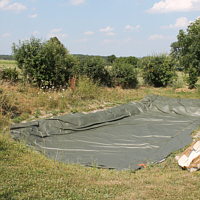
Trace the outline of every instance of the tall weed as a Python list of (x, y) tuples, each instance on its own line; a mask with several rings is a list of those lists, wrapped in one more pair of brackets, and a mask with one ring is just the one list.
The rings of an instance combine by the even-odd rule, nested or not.
[(78, 97), (82, 99), (93, 99), (99, 95), (98, 92), (100, 88), (98, 86), (98, 81), (97, 81), (94, 83), (93, 79), (83, 76), (79, 77), (79, 78), (77, 82), (77, 86), (73, 92), (73, 94), (71, 95)]

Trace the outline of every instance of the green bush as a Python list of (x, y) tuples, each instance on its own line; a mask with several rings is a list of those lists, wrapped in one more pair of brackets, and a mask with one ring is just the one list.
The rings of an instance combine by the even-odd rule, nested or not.
[(156, 87), (164, 87), (173, 82), (173, 81), (177, 76), (175, 72), (174, 62), (172, 61), (171, 57), (164, 55), (166, 54), (162, 54), (160, 55), (152, 56), (147, 57), (141, 61), (143, 65), (143, 77), (145, 84), (152, 85)]
[(55, 37), (45, 42), (40, 42), (42, 40), (31, 37), (30, 42), (29, 40), (21, 42), (19, 42), (19, 45), (13, 44), (12, 48), (15, 60), (17, 61), (18, 66), (22, 71), (24, 79), (32, 83), (35, 82), (39, 87), (47, 83), (55, 86), (62, 85), (68, 82), (69, 74), (70, 70), (74, 64), (73, 56), (70, 55), (68, 51), (60, 41)]
[(74, 65), (74, 66), (71, 72), (71, 77), (78, 76), (76, 75), (86, 76), (91, 79), (95, 82), (99, 82), (102, 85), (111, 86), (111, 78), (109, 73), (106, 68), (106, 62), (99, 56), (98, 56), (90, 58), (91, 57), (87, 57), (79, 62), (78, 65)]
[(122, 86), (124, 88), (134, 88), (138, 85), (137, 72), (132, 65), (125, 63), (115, 63), (112, 68), (110, 72), (113, 80), (113, 85), (118, 86)]
[(115, 55), (111, 55), (107, 57), (107, 61), (109, 64), (113, 64), (115, 61), (117, 57)]
[(137, 66), (138, 68), (143, 69), (143, 67), (147, 65), (147, 64), (151, 58), (151, 56), (144, 56), (146, 57), (142, 57), (139, 61), (138, 59)]
[(194, 88), (196, 83), (198, 80), (198, 72), (195, 68), (191, 67), (188, 69), (189, 77), (187, 77), (187, 82), (189, 85), (189, 89), (193, 89)]
[(120, 57), (115, 59), (115, 63), (122, 63), (120, 64), (124, 63), (132, 65), (136, 68), (137, 68), (137, 62), (140, 60), (138, 58), (133, 56), (128, 56), (130, 57)]
[(8, 67), (10, 68), (5, 68), (1, 69), (0, 74), (0, 78), (3, 79), (7, 80), (14, 81), (14, 82), (18, 80), (19, 76), (19, 71), (17, 71), (16, 67), (14, 68)]

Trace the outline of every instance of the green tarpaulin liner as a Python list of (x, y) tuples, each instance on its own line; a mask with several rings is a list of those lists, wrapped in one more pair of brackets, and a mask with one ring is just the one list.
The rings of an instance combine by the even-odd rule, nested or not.
[(38, 152), (45, 152), (48, 157), (60, 161), (68, 163), (79, 163), (86, 166), (90, 166), (95, 165), (99, 167), (121, 170), (138, 169), (138, 165), (146, 163), (157, 162), (163, 159), (173, 151), (183, 148), (193, 140), (190, 135), (193, 130), (197, 129), (200, 124), (200, 99), (188, 99), (170, 98), (152, 95), (147, 95), (141, 102), (132, 102), (103, 111), (88, 114), (78, 113), (61, 116), (48, 119), (43, 119), (26, 123), (12, 125), (11, 130), (11, 134), (18, 139), (22, 138), (27, 140), (28, 144), (33, 145)]

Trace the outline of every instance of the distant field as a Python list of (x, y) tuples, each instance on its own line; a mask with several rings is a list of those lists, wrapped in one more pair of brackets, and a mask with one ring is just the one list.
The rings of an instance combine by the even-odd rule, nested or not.
[(17, 67), (17, 62), (14, 60), (0, 60), (0, 68), (7, 67)]

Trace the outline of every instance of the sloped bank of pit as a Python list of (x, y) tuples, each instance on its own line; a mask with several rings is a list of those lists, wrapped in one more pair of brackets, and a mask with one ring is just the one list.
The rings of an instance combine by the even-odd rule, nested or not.
[(170, 98), (152, 95), (147, 95), (141, 102), (132, 102), (103, 111), (88, 114), (78, 113), (61, 116), (48, 119), (43, 119), (27, 123), (11, 125), (11, 134), (17, 139), (23, 138), (38, 151), (43, 153), (44, 149), (47, 156), (66, 163), (79, 163), (86, 166), (90, 166), (94, 164), (98, 167), (102, 167), (121, 170), (137, 169), (140, 164), (151, 162), (157, 162), (163, 159), (173, 151), (183, 148), (193, 140), (190, 135), (193, 130), (197, 129), (200, 124), (200, 99), (186, 99)]

